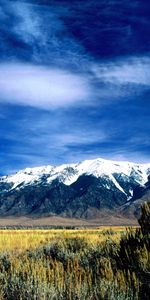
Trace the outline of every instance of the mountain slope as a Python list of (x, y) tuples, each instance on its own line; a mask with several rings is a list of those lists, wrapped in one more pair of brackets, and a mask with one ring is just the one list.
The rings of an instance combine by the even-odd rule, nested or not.
[(150, 176), (148, 176), (148, 181), (143, 185), (145, 186), (138, 186), (134, 189), (133, 193), (133, 197), (126, 203), (120, 209), (122, 214), (126, 216), (131, 216), (135, 215), (138, 218), (140, 215), (141, 209), (141, 205), (145, 202), (150, 201)]
[(145, 189), (144, 185), (147, 181), (147, 178), (150, 173), (150, 164), (138, 164), (126, 162), (118, 162), (100, 159), (88, 160), (75, 164), (69, 164), (53, 167), (55, 166), (47, 166), (35, 168), (27, 168), (10, 176), (5, 176), (0, 178), (0, 216), (9, 216), (16, 215), (20, 216), (25, 215), (41, 216), (56, 215), (83, 218), (91, 218), (98, 217), (102, 211), (106, 210), (113, 211), (122, 206), (127, 205), (127, 203), (132, 204), (132, 200), (134, 196), (136, 189)]

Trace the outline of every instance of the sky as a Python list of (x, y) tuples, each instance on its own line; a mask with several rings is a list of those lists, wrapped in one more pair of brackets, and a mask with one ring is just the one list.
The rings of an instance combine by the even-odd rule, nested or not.
[(64, 0), (0, 0), (0, 7), (0, 158), (0, 175), (9, 174), (23, 168), (50, 164), (55, 165), (100, 157), (113, 160), (125, 160), (139, 162), (150, 162), (150, 38), (150, 1), (132, 0), (74, 0), (70, 1)]

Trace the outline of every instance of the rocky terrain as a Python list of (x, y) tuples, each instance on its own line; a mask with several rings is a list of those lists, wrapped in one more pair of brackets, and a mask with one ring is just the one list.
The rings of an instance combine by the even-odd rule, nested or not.
[(89, 160), (74, 164), (69, 164), (58, 166), (47, 166), (32, 168), (27, 168), (9, 176), (4, 176), (0, 178), (0, 217), (6, 217), (11, 216), (16, 217), (25, 216), (40, 217), (55, 216), (60, 217), (84, 219), (88, 220), (101, 218), (102, 214), (108, 218), (109, 214), (111, 217), (115, 215), (130, 218), (138, 217), (141, 204), (149, 198), (150, 192), (150, 164), (139, 164), (127, 162), (110, 161), (98, 158), (94, 160)]

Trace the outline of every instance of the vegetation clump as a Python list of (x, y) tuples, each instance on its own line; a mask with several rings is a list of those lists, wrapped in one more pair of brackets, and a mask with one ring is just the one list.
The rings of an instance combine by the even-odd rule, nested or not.
[[(59, 300), (88, 300), (86, 299), (97, 300), (107, 299), (114, 300), (139, 300), (149, 299), (150, 291), (150, 236), (149, 232), (150, 220), (150, 203), (143, 205), (141, 216), (139, 220), (140, 227), (126, 229), (126, 233), (122, 234), (122, 230), (118, 228), (65, 230), (58, 230), (6, 231), (0, 231), (0, 300), (27, 300), (31, 299), (42, 300), (48, 300), (52, 299)], [(11, 245), (7, 241), (14, 241)]]

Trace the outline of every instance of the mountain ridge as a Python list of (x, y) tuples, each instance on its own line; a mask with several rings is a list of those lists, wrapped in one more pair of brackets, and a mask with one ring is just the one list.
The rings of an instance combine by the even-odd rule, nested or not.
[[(27, 168), (9, 176), (4, 176), (0, 177), (0, 216), (23, 216), (28, 215), (39, 216), (60, 216), (72, 218), (76, 218), (91, 219), (100, 217), (103, 211), (116, 212), (121, 211), (121, 214), (130, 215), (131, 207), (138, 197), (143, 190), (144, 192), (150, 173), (150, 163), (146, 164), (140, 164), (129, 162), (122, 162), (106, 160), (99, 158), (92, 160), (87, 160), (74, 164), (65, 164), (58, 166), (46, 166), (31, 168)], [(131, 216), (134, 217), (134, 210)]]
[(126, 175), (131, 175), (132, 169), (139, 171), (143, 173), (141, 177), (141, 183), (145, 183), (150, 172), (150, 163), (137, 163), (125, 161), (118, 161), (108, 160), (100, 158), (90, 160), (85, 160), (78, 163), (64, 164), (57, 166), (48, 165), (39, 167), (27, 168), (23, 169), (19, 171), (14, 174), (5, 176), (0, 176), (0, 180), (5, 180), (9, 183), (14, 181), (17, 186), (23, 182), (28, 184), (29, 183), (38, 180), (43, 175), (48, 175), (49, 179), (51, 178), (52, 180), (56, 179), (60, 175), (68, 175), (62, 172), (70, 170), (70, 173), (74, 170), (73, 174), (70, 174), (73, 179), (69, 178), (65, 179), (64, 184), (69, 185), (77, 180), (78, 177), (84, 174), (92, 174), (96, 177), (100, 177), (103, 174), (112, 175), (112, 173), (122, 173)]

